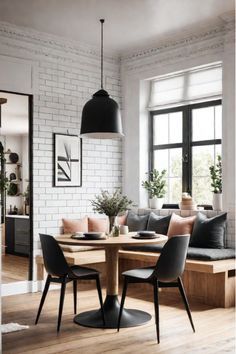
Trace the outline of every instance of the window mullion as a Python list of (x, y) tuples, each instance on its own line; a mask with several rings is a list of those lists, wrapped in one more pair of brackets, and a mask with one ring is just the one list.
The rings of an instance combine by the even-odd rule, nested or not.
[(183, 111), (183, 153), (182, 174), (182, 188), (183, 192), (187, 192), (191, 194), (191, 146), (190, 148), (191, 142), (191, 126), (190, 111), (190, 107), (186, 106)]

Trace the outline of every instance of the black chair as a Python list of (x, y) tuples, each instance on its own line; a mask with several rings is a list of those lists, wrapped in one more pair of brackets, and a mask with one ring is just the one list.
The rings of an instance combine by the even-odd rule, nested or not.
[(170, 238), (163, 247), (161, 254), (156, 264), (156, 266), (152, 267), (136, 269), (131, 270), (121, 273), (124, 277), (124, 284), (119, 315), (118, 322), (118, 330), (119, 332), (122, 314), (128, 283), (148, 283), (153, 286), (154, 294), (154, 298), (155, 316), (156, 324), (157, 342), (160, 343), (159, 318), (158, 289), (166, 287), (178, 287), (184, 303), (192, 328), (195, 333), (195, 330), (188, 302), (182, 282), (181, 277), (184, 270), (190, 235), (185, 235), (183, 236), (175, 236)]
[(57, 242), (52, 236), (40, 234), (40, 239), (42, 248), (44, 263), (46, 270), (48, 274), (46, 282), (40, 303), (35, 323), (37, 325), (40, 315), (48, 290), (51, 282), (60, 283), (61, 287), (58, 318), (57, 331), (59, 332), (64, 301), (64, 297), (67, 283), (73, 280), (74, 311), (75, 315), (77, 311), (77, 280), (81, 279), (86, 280), (94, 279), (96, 282), (97, 289), (100, 303), (103, 322), (105, 325), (105, 321), (103, 307), (102, 295), (99, 277), (99, 272), (93, 269), (79, 266), (69, 266), (60, 247)]

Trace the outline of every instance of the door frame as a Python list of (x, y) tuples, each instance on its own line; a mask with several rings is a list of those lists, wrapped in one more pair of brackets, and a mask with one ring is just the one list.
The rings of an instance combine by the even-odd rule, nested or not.
[(28, 139), (29, 147), (28, 145), (29, 161), (29, 185), (30, 199), (29, 197), (30, 207), (29, 217), (30, 227), (30, 245), (29, 260), (29, 264), (28, 279), (25, 280), (28, 281), (32, 281), (33, 279), (33, 266), (34, 262), (33, 257), (33, 233), (34, 235), (33, 228), (33, 94), (29, 94), (25, 93), (3, 90), (0, 89), (0, 92), (18, 95), (27, 96), (28, 96), (28, 118), (29, 128)]

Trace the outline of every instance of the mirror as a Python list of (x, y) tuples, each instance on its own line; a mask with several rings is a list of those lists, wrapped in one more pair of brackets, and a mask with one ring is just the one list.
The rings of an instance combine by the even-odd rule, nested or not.
[(12, 282), (30, 280), (32, 271), (30, 259), (31, 255), (31, 231), (30, 192), (31, 188), (30, 183), (30, 144), (29, 134), (30, 120), (30, 96), (26, 95), (4, 92), (0, 92), (0, 97), (7, 101), (1, 105), (0, 149), (1, 173), (1, 213), (2, 235), (2, 284), (7, 284)]

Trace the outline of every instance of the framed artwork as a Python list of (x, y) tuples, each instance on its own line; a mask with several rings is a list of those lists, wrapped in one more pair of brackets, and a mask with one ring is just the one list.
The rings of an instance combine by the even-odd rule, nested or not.
[(60, 134), (54, 133), (54, 186), (59, 187), (77, 187), (82, 185), (82, 140), (76, 135)]

